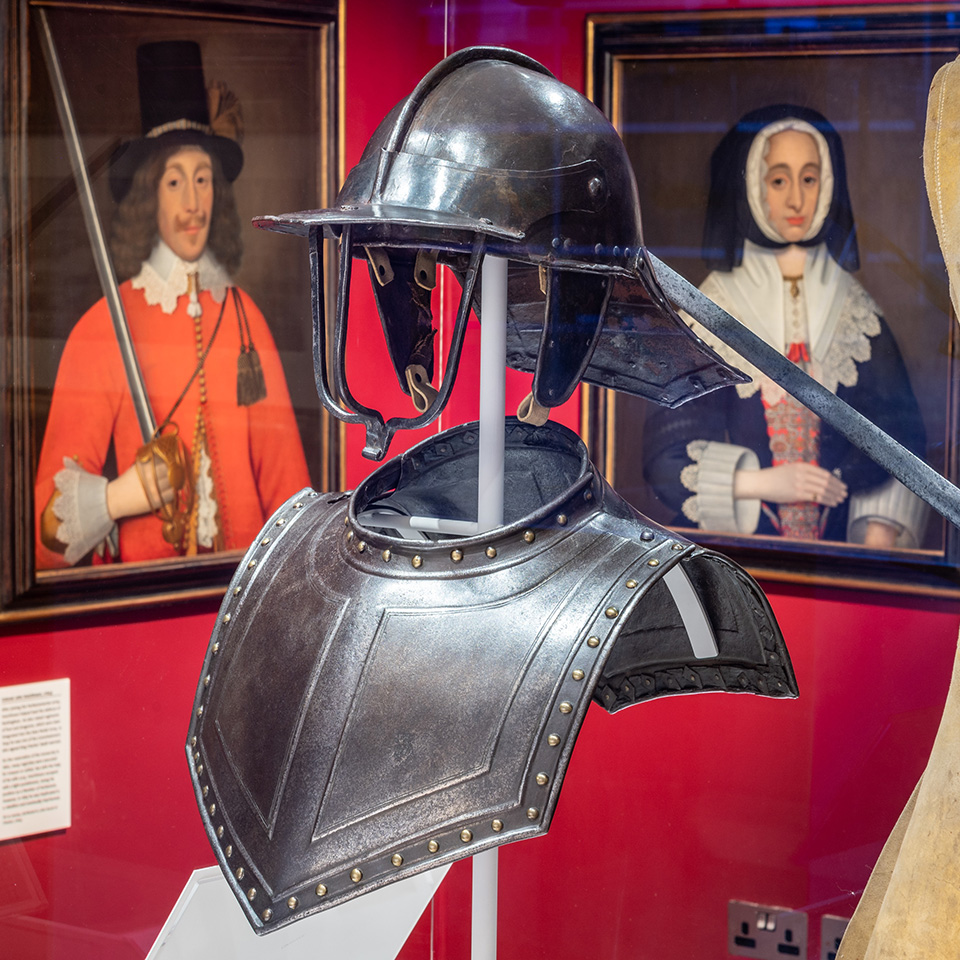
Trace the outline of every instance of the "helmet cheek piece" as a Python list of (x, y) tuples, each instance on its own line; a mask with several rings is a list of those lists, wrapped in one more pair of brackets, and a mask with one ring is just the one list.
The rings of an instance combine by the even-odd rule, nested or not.
[[(338, 287), (335, 324), (330, 362), (333, 375), (332, 389), (327, 357), (327, 336), (324, 297), (323, 245), (319, 225), (309, 229), (313, 333), (313, 356), (317, 391), (323, 405), (334, 417), (348, 424), (362, 424), (365, 429), (364, 457), (382, 460), (394, 434), (400, 429), (419, 429), (434, 421), (446, 406), (455, 380), (478, 273), (486, 247), (485, 237), (478, 234), (473, 242), (468, 263), (463, 274), (463, 288), (443, 379), (435, 395), (431, 388), (420, 393), (431, 400), (418, 416), (385, 418), (381, 412), (359, 402), (348, 386), (345, 366), (349, 295), (354, 255), (353, 224), (341, 226)], [(376, 262), (371, 265), (375, 295), (390, 354), (399, 378), (403, 369), (402, 386), (408, 394), (417, 374), (406, 375), (411, 367), (432, 371), (432, 319), (429, 307), (429, 290), (415, 280), (424, 266), (424, 256), (389, 258), (394, 278), (381, 286)], [(383, 295), (391, 286), (398, 292)]]

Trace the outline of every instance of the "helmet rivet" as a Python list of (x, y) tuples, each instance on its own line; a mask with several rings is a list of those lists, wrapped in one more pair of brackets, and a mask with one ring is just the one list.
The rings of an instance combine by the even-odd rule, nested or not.
[(411, 565), (415, 568), (419, 568), (422, 564), (422, 559), (419, 555), (415, 555), (415, 556), (411, 558)]
[(555, 734), (550, 734), (547, 739), (548, 744), (552, 747), (558, 746), (560, 742), (560, 737)]
[(613, 256), (618, 258), (621, 254), (621, 248), (617, 245), (616, 244), (613, 248)]
[(584, 671), (580, 668), (575, 668), (572, 672), (571, 677), (576, 681), (580, 681), (585, 677)]
[(496, 548), (492, 546), (488, 546), (485, 552), (487, 557), (491, 559), (496, 558), (497, 554)]
[(465, 829), (460, 832), (460, 837), (461, 841), (465, 843), (469, 843), (473, 838), (472, 831), (468, 829)]
[(571, 713), (573, 708), (571, 703), (567, 701), (560, 702), (559, 709), (560, 713), (565, 715)]
[(568, 521), (567, 515), (561, 513), (557, 517), (557, 524), (560, 526), (565, 526)]
[(597, 243), (594, 248), (594, 253), (598, 256), (602, 254), (603, 250), (603, 244)]
[(402, 866), (403, 862), (403, 857), (398, 852), (391, 857), (391, 862), (393, 866), (398, 867)]
[(261, 915), (264, 922), (268, 922), (272, 919), (273, 913), (272, 909), (268, 908), (263, 911)]
[(453, 562), (460, 562), (463, 558), (463, 552), (459, 549), (452, 550), (450, 555)]
[(287, 905), (288, 909), (292, 910), (296, 910), (298, 906), (298, 898), (292, 896), (287, 899)]
[(587, 184), (587, 189), (590, 195), (595, 198), (598, 196), (602, 189), (603, 183), (602, 179), (598, 177), (592, 177)]
[(362, 871), (358, 868), (353, 868), (350, 873), (350, 878), (352, 882), (357, 883), (361, 881), (363, 877)]
[(498, 832), (502, 831), (504, 825), (501, 819), (494, 819), (491, 824), (492, 829), (494, 832)]
[(536, 775), (536, 783), (541, 786), (546, 785), (549, 781), (549, 776), (545, 773), (541, 772)]
[(325, 884), (321, 883), (315, 888), (315, 892), (318, 897), (324, 897), (327, 893), (327, 888)]
[(638, 582), (634, 579), (628, 579), (625, 584), (628, 589), (634, 589), (638, 586)]
[(381, 554), (383, 561), (388, 562), (390, 561), (392, 555), (390, 549), (384, 549)]
[(590, 636), (587, 640), (587, 645), (592, 648), (596, 648), (599, 644), (599, 638), (596, 636)]
[(429, 852), (434, 853), (438, 852), (439, 848), (438, 842), (434, 840), (430, 840), (428, 844), (428, 848)]
[(571, 238), (566, 238), (563, 242), (563, 246), (565, 250), (570, 250), (573, 246), (573, 242)]
[(562, 239), (558, 237), (554, 237), (551, 242), (552, 247), (555, 249), (559, 249), (562, 243)]
[(530, 530), (526, 530), (523, 534), (523, 539), (527, 544), (535, 542), (536, 535), (534, 531)]
[(529, 807), (526, 812), (527, 818), (530, 820), (536, 820), (539, 816), (539, 810), (534, 807)]

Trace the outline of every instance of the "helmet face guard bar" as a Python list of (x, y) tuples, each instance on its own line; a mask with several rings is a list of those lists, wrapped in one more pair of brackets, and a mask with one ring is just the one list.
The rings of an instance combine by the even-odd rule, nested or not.
[(443, 378), (436, 396), (425, 411), (414, 417), (392, 417), (385, 420), (382, 413), (359, 402), (349, 388), (345, 369), (349, 295), (353, 257), (353, 225), (347, 224), (342, 227), (340, 242), (339, 275), (332, 359), (334, 392), (330, 387), (330, 374), (327, 367), (326, 332), (322, 235), (319, 227), (311, 227), (309, 237), (313, 324), (313, 356), (317, 391), (325, 408), (336, 418), (350, 424), (363, 424), (365, 428), (364, 457), (376, 460), (383, 459), (394, 434), (400, 429), (418, 429), (431, 423), (441, 414), (449, 399), (455, 381), (478, 273), (486, 247), (485, 239), (481, 234), (476, 237), (471, 249), (469, 264), (464, 274), (461, 297)]

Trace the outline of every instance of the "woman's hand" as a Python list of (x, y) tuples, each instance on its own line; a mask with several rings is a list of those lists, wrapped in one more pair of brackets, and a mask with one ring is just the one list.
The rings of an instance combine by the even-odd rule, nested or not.
[(829, 507), (836, 507), (846, 499), (848, 492), (846, 485), (830, 472), (814, 464), (803, 462), (796, 462), (758, 470), (738, 470), (734, 477), (734, 499), (757, 499), (773, 503), (813, 502)]

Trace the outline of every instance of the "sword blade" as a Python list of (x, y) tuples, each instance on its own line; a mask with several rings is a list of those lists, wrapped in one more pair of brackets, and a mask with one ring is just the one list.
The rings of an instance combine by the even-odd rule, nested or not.
[(652, 254), (647, 253), (665, 295), (768, 376), (952, 523), (960, 528), (960, 490), (865, 417), (824, 387), (699, 291), (694, 286)]
[(33, 8), (38, 20), (40, 41), (51, 82), (68, 155), (75, 180), (82, 212), (102, 290), (110, 312), (143, 442), (148, 444), (156, 430), (156, 423), (148, 397), (119, 292), (119, 288), (94, 202), (92, 189), (84, 160), (71, 102), (66, 87), (59, 59), (46, 15), (42, 8)]

